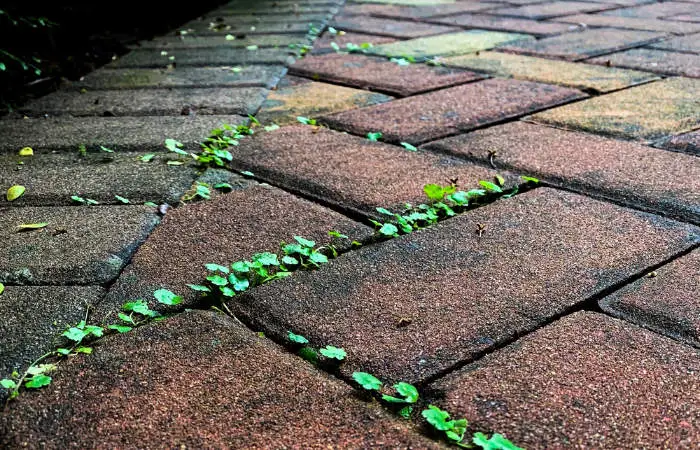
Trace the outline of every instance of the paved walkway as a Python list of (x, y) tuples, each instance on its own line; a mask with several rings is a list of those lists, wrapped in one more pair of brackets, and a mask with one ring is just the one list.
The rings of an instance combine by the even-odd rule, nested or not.
[[(475, 442), (486, 449), (513, 449), (498, 434), (522, 448), (699, 448), (700, 438), (700, 4), (695, 0), (656, 2), (652, 0), (354, 0), (249, 0), (232, 2), (136, 49), (66, 88), (25, 105), (20, 115), (0, 119), (0, 186), (13, 200), (0, 199), (0, 355), (1, 401), (13, 396), (0, 417), (1, 448), (427, 448)], [(470, 424), (447, 420), (428, 404)]]

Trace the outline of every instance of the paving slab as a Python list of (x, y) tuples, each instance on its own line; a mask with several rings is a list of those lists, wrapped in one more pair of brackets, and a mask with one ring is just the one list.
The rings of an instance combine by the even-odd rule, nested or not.
[(332, 14), (338, 11), (339, 2), (329, 2), (314, 4), (306, 4), (283, 2), (275, 2), (271, 3), (265, 3), (263, 8), (255, 8), (251, 9), (251, 6), (260, 6), (260, 3), (253, 5), (238, 4), (234, 3), (216, 10), (215, 12), (224, 15), (249, 15), (252, 13), (259, 17), (263, 17), (267, 15), (294, 14), (294, 15), (301, 14), (325, 12)]
[(392, 5), (415, 6), (428, 6), (437, 5), (454, 4), (456, 0), (354, 0), (353, 3), (365, 3), (388, 4)]
[(441, 25), (422, 23), (409, 20), (397, 20), (389, 18), (382, 18), (367, 16), (341, 16), (335, 18), (332, 22), (332, 26), (340, 30), (398, 38), (399, 39), (406, 39), (441, 34), (458, 31), (458, 28)]
[(600, 11), (617, 7), (614, 5), (595, 2), (569, 1), (555, 1), (543, 3), (533, 4), (514, 7), (500, 8), (489, 11), (490, 14), (507, 16), (522, 17), (537, 20), (546, 19), (574, 14)]
[(665, 20), (680, 21), (699, 23), (700, 23), (700, 14), (695, 13), (692, 13), (688, 14), (683, 14), (666, 17), (664, 18)]
[(4, 196), (0, 199), (0, 207), (15, 206), (36, 206), (77, 205), (70, 197), (74, 195), (95, 200), (103, 204), (124, 204), (114, 196), (116, 195), (126, 198), (133, 204), (141, 204), (147, 202), (177, 204), (182, 194), (190, 188), (197, 175), (194, 167), (186, 165), (177, 166), (167, 165), (166, 161), (178, 159), (173, 155), (156, 155), (148, 164), (139, 160), (145, 153), (88, 153), (85, 157), (75, 153), (37, 153), (32, 157), (23, 157), (0, 154), (0, 177), (3, 181), (0, 186), (6, 190), (9, 186), (17, 184), (25, 186), (27, 190), (23, 196), (11, 202), (7, 202)]
[[(184, 24), (181, 28), (200, 36), (213, 36), (231, 34), (243, 34), (247, 35), (266, 34), (304, 34), (308, 32), (310, 27), (308, 21), (294, 21), (294, 16), (290, 17), (291, 20), (285, 20), (278, 22), (242, 22), (237, 19), (237, 16), (229, 16), (229, 20), (215, 21), (209, 19), (203, 20), (198, 19)], [(324, 20), (318, 20), (313, 22), (317, 28), (323, 26)]]
[(287, 77), (276, 89), (270, 92), (257, 115), (257, 119), (264, 123), (271, 122), (282, 124), (296, 123), (299, 116), (315, 118), (322, 115), (392, 101), (393, 97), (382, 94), (325, 83), (317, 82), (295, 77)]
[(575, 63), (499, 52), (481, 52), (477, 54), (467, 55), (443, 59), (443, 63), (451, 67), (459, 67), (501, 77), (506, 77), (553, 84), (557, 84), (599, 93), (603, 93), (650, 81), (660, 79), (652, 74), (638, 71), (601, 67), (590, 64)]
[(384, 17), (402, 19), (423, 19), (441, 17), (493, 9), (507, 5), (506, 3), (486, 2), (482, 3), (478, 2), (459, 2), (452, 3), (418, 6), (404, 6), (388, 4), (359, 4), (346, 7), (343, 11), (343, 15), (369, 15), (377, 17)]
[(694, 346), (700, 348), (700, 301), (697, 294), (700, 290), (700, 250), (696, 250), (660, 268), (650, 274), (600, 300), (599, 304), (604, 311), (625, 320), (640, 325)]
[(457, 33), (451, 33), (435, 36), (414, 39), (375, 46), (368, 50), (368, 53), (389, 56), (412, 57), (419, 60), (440, 56), (455, 56), (488, 49), (505, 44), (523, 41), (534, 41), (533, 37), (528, 35), (481, 30), (470, 30)]
[(405, 202), (416, 203), (425, 202), (423, 186), (429, 183), (446, 183), (451, 179), (458, 178), (464, 187), (476, 187), (479, 179), (491, 180), (497, 172), (453, 158), (436, 155), (425, 152), (408, 152), (401, 147), (389, 145), (321, 128), (317, 129), (307, 126), (293, 126), (258, 135), (253, 139), (243, 142), (234, 156), (233, 165), (243, 170), (249, 170), (260, 176), (293, 190), (303, 192), (306, 196), (333, 203), (365, 215), (376, 215), (375, 207), (402, 206)]
[(383, 133), (383, 139), (388, 142), (409, 142), (414, 144), (428, 141), (470, 130), (480, 126), (520, 116), (532, 111), (587, 97), (582, 92), (572, 89), (525, 81), (490, 79), (483, 81), (467, 84), (371, 107), (325, 116), (322, 120), (335, 128), (361, 135), (378, 131)]
[[(276, 34), (243, 36), (239, 33), (237, 38), (234, 34), (226, 34), (214, 36), (200, 36), (188, 34), (184, 35), (155, 37), (153, 40), (141, 41), (131, 48), (136, 49), (156, 49), (160, 51), (169, 51), (172, 49), (196, 49), (217, 47), (232, 48), (244, 48), (253, 45), (255, 45), (261, 48), (268, 47), (281, 47), (285, 48), (291, 45), (303, 43), (308, 43), (308, 37), (291, 34), (274, 35)], [(235, 40), (230, 40), (227, 36), (233, 36)]]
[[(3, 337), (3, 344), (0, 348), (0, 378), (7, 378), (15, 370), (24, 370), (34, 361), (52, 348), (57, 336), (70, 326), (76, 324), (85, 317), (87, 305), (97, 303), (104, 294), (103, 288), (96, 286), (7, 286), (0, 297), (0, 313), (4, 319), (0, 322), (0, 332)], [(6, 389), (0, 389), (0, 400), (4, 401), (8, 395)]]
[(692, 3), (672, 1), (666, 2), (658, 2), (644, 5), (618, 9), (604, 12), (605, 15), (625, 17), (652, 18), (658, 18), (696, 12), (698, 6)]
[(335, 43), (341, 50), (346, 50), (349, 43), (357, 45), (366, 44), (378, 45), (381, 44), (394, 42), (398, 39), (383, 36), (379, 36), (360, 33), (348, 32), (341, 35), (336, 34), (336, 35), (326, 32), (324, 35), (315, 41), (312, 49), (311, 54), (317, 54), (334, 53), (336, 50), (332, 47), (331, 43)]
[(219, 24), (230, 24), (234, 27), (241, 24), (256, 23), (284, 22), (289, 23), (304, 23), (322, 21), (331, 18), (330, 10), (325, 10), (313, 12), (281, 13), (260, 15), (253, 12), (246, 14), (227, 14), (226, 10), (215, 10), (205, 14), (197, 20), (204, 22)]
[(700, 125), (700, 106), (696, 100), (700, 95), (700, 80), (685, 78), (670, 78), (606, 95), (542, 112), (531, 117), (532, 120), (564, 127), (637, 140), (652, 140), (692, 130)]
[[(134, 50), (106, 66), (110, 68), (166, 68), (174, 62), (177, 67), (193, 66), (198, 67), (229, 65), (276, 64), (287, 64), (295, 59), (291, 56), (296, 52), (288, 48), (262, 48), (251, 50), (247, 48), (236, 48), (216, 47), (214, 48), (172, 49), (167, 51), (167, 55), (162, 55), (162, 50), (154, 49), (140, 49)], [(172, 61), (170, 57), (176, 58)]]
[(536, 41), (522, 41), (508, 44), (500, 49), (510, 52), (549, 57), (558, 58), (574, 61), (622, 50), (630, 47), (639, 46), (652, 42), (664, 36), (662, 33), (636, 30), (624, 30), (608, 28), (598, 28), (584, 30), (546, 38)]
[(497, 16), (482, 14), (463, 14), (461, 15), (448, 16), (430, 20), (435, 22), (472, 28), (521, 33), (537, 36), (544, 36), (555, 35), (568, 32), (576, 28), (569, 25), (559, 23), (540, 21), (518, 18)]
[(668, 75), (679, 75), (689, 77), (700, 78), (700, 55), (673, 52), (663, 50), (639, 48), (640, 49), (632, 49), (589, 60), (589, 62), (594, 63), (641, 70)]
[(350, 54), (329, 54), (321, 56), (308, 56), (296, 62), (290, 69), (290, 73), (316, 79), (349, 85), (360, 88), (383, 92), (393, 95), (406, 96), (465, 83), (483, 78), (479, 75), (465, 70), (438, 66), (430, 66), (422, 64), (399, 65), (382, 58), (374, 58), (362, 55)]
[(194, 68), (190, 67), (175, 69), (100, 69), (87, 75), (82, 80), (68, 84), (68, 89), (81, 90), (157, 88), (210, 87), (262, 87), (271, 88), (277, 84), (286, 71), (284, 66), (276, 66), (255, 65), (251, 66)]
[(700, 388), (700, 351), (605, 315), (589, 312), (578, 312), (536, 332), (433, 385), (436, 404), (450, 412), (453, 417), (467, 417), (472, 426), (501, 433), (523, 448), (587, 448), (608, 449), (631, 448), (692, 448), (700, 437), (697, 418), (700, 414), (700, 398), (695, 394)]
[(700, 31), (700, 24), (676, 22), (669, 21), (651, 18), (609, 16), (598, 14), (582, 14), (556, 18), (555, 21), (576, 24), (585, 24), (591, 27), (605, 27), (627, 29), (645, 30), (681, 34), (685, 34)]
[(165, 151), (164, 142), (166, 138), (176, 139), (184, 144), (183, 148), (189, 151), (194, 151), (200, 148), (199, 143), (208, 136), (211, 130), (224, 124), (237, 125), (247, 123), (248, 119), (238, 116), (207, 116), (196, 115), (192, 116), (162, 117), (155, 116), (137, 117), (85, 117), (77, 118), (67, 117), (39, 119), (0, 120), (0, 135), (4, 136), (0, 141), (0, 152), (9, 152), (15, 155), (23, 147), (29, 146), (36, 150), (56, 150), (78, 152), (78, 145), (85, 145), (89, 151), (99, 151), (100, 144), (116, 151), (137, 151), (142, 152)]
[[(99, 284), (108, 282), (117, 277), (136, 249), (145, 239), (159, 220), (153, 208), (145, 206), (74, 206), (70, 207), (44, 207), (0, 208), (0, 236), (5, 243), (0, 250), (0, 282), (11, 284), (38, 285)], [(44, 229), (18, 232), (19, 225), (35, 223), (49, 222)]]
[[(313, 345), (343, 346), (349, 357), (340, 369), (345, 376), (358, 369), (375, 375), (383, 380), (422, 383), (460, 364), (472, 361), (482, 353), (534, 329), (615, 284), (691, 246), (700, 239), (700, 229), (570, 193), (542, 188), (459, 215), (437, 226), (348, 253), (316, 271), (299, 273), (274, 285), (263, 286), (228, 303), (235, 315), (268, 335), (286, 339), (287, 330), (306, 336)], [(479, 237), (476, 224), (485, 224), (485, 232)]]
[(85, 91), (87, 92), (59, 91), (32, 101), (21, 107), (20, 111), (26, 115), (35, 116), (49, 115), (96, 116), (112, 115), (117, 116), (166, 115), (187, 115), (191, 114), (208, 115), (254, 114), (263, 102), (268, 91), (263, 88), (184, 88), (182, 89), (151, 89), (139, 91), (137, 96), (130, 90)]
[(164, 321), (151, 324), (123, 335), (109, 338), (89, 356), (72, 358), (52, 373), (53, 383), (39, 393), (27, 393), (0, 417), (0, 445), (9, 449), (36, 445), (44, 448), (91, 447), (97, 442), (103, 447), (178, 448), (220, 447), (227, 448), (326, 448), (440, 448), (437, 444), (413, 431), (408, 423), (390, 414), (377, 403), (369, 403), (358, 399), (353, 388), (323, 373), (224, 316), (209, 311), (192, 311)]
[[(266, 251), (279, 252), (281, 241), (290, 242), (297, 235), (316, 241), (319, 245), (332, 242), (339, 248), (346, 248), (352, 240), (364, 240), (374, 232), (371, 228), (346, 218), (335, 212), (272, 187), (258, 185), (240, 189), (208, 201), (193, 203), (169, 211), (161, 224), (135, 254), (130, 264), (112, 287), (105, 300), (97, 309), (96, 315), (101, 317), (118, 310), (125, 301), (141, 298), (152, 301), (154, 309), (158, 307), (152, 295), (155, 290), (165, 287), (184, 297), (184, 302), (176, 309), (197, 306), (201, 297), (189, 288), (186, 284), (201, 284), (208, 273), (204, 264), (211, 263), (226, 265), (239, 260), (248, 259), (254, 254)], [(347, 242), (332, 238), (328, 234), (333, 229), (352, 237)]]
[(670, 138), (663, 139), (655, 145), (668, 150), (683, 152), (700, 155), (700, 131), (697, 131), (670, 137)]
[(651, 48), (655, 48), (665, 50), (700, 54), (700, 34), (695, 34), (693, 35), (679, 37), (657, 42), (650, 45)]
[[(628, 142), (522, 122), (513, 122), (507, 124), (449, 138), (429, 144), (425, 148), (429, 150), (452, 154), (487, 164), (492, 160), (496, 167), (538, 177), (548, 182), (593, 194), (700, 225), (700, 159), (691, 155), (683, 155)], [(492, 158), (492, 152), (496, 152), (496, 156)]]

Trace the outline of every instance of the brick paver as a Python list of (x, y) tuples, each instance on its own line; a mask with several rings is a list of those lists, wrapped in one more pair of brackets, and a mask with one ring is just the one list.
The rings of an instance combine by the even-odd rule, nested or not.
[(168, 50), (166, 55), (162, 55), (163, 50), (153, 49), (134, 50), (106, 66), (113, 68), (166, 68), (175, 62), (177, 67), (185, 67), (190, 66), (199, 67), (223, 65), (276, 64), (287, 64), (293, 61), (291, 54), (295, 52), (291, 49), (267, 48), (250, 49), (242, 48), (213, 47), (212, 48), (178, 49)]
[(520, 17), (539, 20), (579, 13), (595, 12), (613, 8), (614, 6), (606, 3), (569, 1), (561, 1), (556, 1), (515, 7), (499, 8), (488, 12), (492, 14)]
[(628, 89), (605, 96), (589, 99), (585, 101), (549, 110), (532, 116), (533, 120), (541, 122), (603, 134), (641, 140), (651, 140), (692, 130), (700, 125), (700, 106), (696, 100), (700, 94), (700, 80), (684, 78), (672, 78)]
[(383, 17), (405, 19), (431, 19), (431, 23), (435, 18), (451, 16), (458, 14), (496, 9), (506, 5), (506, 3), (491, 2), (483, 3), (465, 1), (463, 2), (447, 3), (441, 4), (437, 1), (435, 5), (413, 6), (404, 6), (388, 4), (363, 4), (353, 5), (344, 10), (342, 14), (363, 15), (369, 15), (379, 17)]
[[(158, 221), (154, 208), (143, 206), (114, 206), (86, 207), (40, 207), (0, 208), (0, 236), (5, 243), (0, 250), (0, 282), (33, 285), (56, 284), (93, 284), (106, 283), (117, 277), (135, 249), (143, 242)], [(44, 229), (18, 232), (19, 225), (46, 223)]]
[(142, 115), (187, 115), (190, 111), (205, 115), (209, 114), (224, 115), (239, 114), (246, 115), (255, 113), (264, 100), (267, 90), (263, 88), (240, 88), (236, 90), (219, 88), (190, 88), (186, 89), (151, 89), (141, 92), (139, 96), (134, 96), (132, 92), (120, 90), (76, 92), (60, 91), (53, 94), (30, 102), (21, 109), (26, 115), (39, 116), (46, 114), (51, 116), (64, 115), (82, 116), (91, 115), (137, 116)]
[(380, 105), (327, 116), (323, 119), (333, 127), (362, 135), (377, 131), (382, 132), (385, 140), (391, 142), (404, 141), (414, 143), (420, 143), (457, 133), (470, 130), (485, 124), (492, 123), (526, 114), (532, 111), (578, 99), (584, 98), (586, 95), (577, 90), (524, 81), (493, 79), (450, 88), (414, 97), (398, 100)]
[(700, 414), (700, 401), (694, 393), (700, 389), (700, 355), (697, 350), (623, 322), (599, 314), (581, 312), (565, 318), (520, 340), (515, 344), (494, 354), (435, 385), (433, 389), (445, 393), (445, 398), (435, 400), (455, 417), (468, 417), (472, 425), (502, 432), (510, 439), (527, 448), (692, 448), (700, 436), (697, 419)]
[[(230, 302), (228, 306), (254, 328), (285, 339), (288, 330), (304, 335), (316, 345), (333, 344), (344, 348), (350, 357), (340, 370), (347, 375), (354, 370), (362, 370), (392, 381), (424, 382), (459, 363), (471, 361), (486, 351), (540, 325), (654, 263), (658, 263), (700, 241), (700, 229), (560, 191), (538, 189), (513, 198), (471, 211), (433, 228), (352, 252), (317, 271), (296, 274), (273, 285), (263, 286)], [(478, 237), (476, 224), (485, 224), (485, 233)]]
[(372, 233), (370, 228), (348, 219), (332, 211), (268, 186), (254, 186), (223, 195), (210, 201), (193, 204), (170, 211), (145, 244), (141, 246), (122, 276), (112, 287), (96, 314), (100, 316), (118, 310), (125, 301), (142, 298), (155, 303), (152, 293), (159, 288), (168, 288), (184, 298), (184, 302), (178, 308), (197, 306), (199, 296), (185, 285), (202, 283), (207, 273), (204, 265), (208, 263), (227, 265), (239, 260), (249, 259), (253, 254), (266, 251), (277, 252), (281, 241), (291, 242), (296, 234), (315, 241), (320, 245), (332, 242), (341, 249), (350, 243), (329, 238), (328, 231), (335, 230), (359, 240), (364, 240)]
[(270, 446), (316, 448), (331, 446), (339, 448), (395, 447), (400, 448), (438, 448), (437, 444), (421, 436), (377, 405), (358, 400), (350, 387), (326, 375), (240, 326), (231, 319), (212, 312), (194, 311), (109, 340), (90, 357), (76, 357), (54, 374), (54, 387), (41, 395), (28, 396), (13, 413), (0, 418), (0, 445), (10, 449), (39, 444), (47, 448), (70, 446), (82, 448), (98, 444), (110, 447), (231, 447), (263, 448)]
[(668, 2), (656, 2), (644, 5), (618, 9), (607, 11), (602, 14), (607, 15), (625, 17), (658, 18), (683, 14), (697, 11), (697, 5), (691, 2), (688, 3), (684, 2), (670, 1)]
[(623, 17), (609, 16), (598, 14), (583, 14), (556, 18), (555, 21), (576, 24), (585, 24), (592, 27), (604, 27), (641, 30), (675, 33), (690, 33), (700, 31), (700, 24), (695, 24), (663, 20), (651, 18)]
[[(593, 193), (638, 207), (649, 209), (700, 224), (700, 159), (690, 155), (681, 155), (636, 144), (575, 132), (566, 131), (540, 125), (517, 122), (477, 131), (428, 144), (427, 149), (450, 153), (486, 163), (492, 161), (497, 167), (522, 173), (527, 173), (566, 187)], [(685, 182), (678, 183), (679, 178)]]
[(384, 36), (378, 36), (361, 33), (347, 32), (341, 35), (333, 34), (327, 32), (319, 39), (315, 43), (311, 54), (319, 54), (332, 53), (336, 51), (331, 44), (332, 43), (338, 46), (339, 49), (347, 51), (347, 44), (353, 44), (358, 46), (365, 44), (378, 45), (397, 41), (397, 39)]
[(659, 147), (671, 150), (690, 153), (693, 154), (700, 155), (700, 131), (696, 131), (671, 137), (667, 139), (661, 140), (658, 144)]
[(367, 215), (376, 215), (375, 207), (401, 207), (405, 202), (418, 203), (425, 201), (423, 186), (429, 183), (448, 183), (450, 179), (458, 178), (464, 187), (476, 187), (479, 179), (491, 180), (497, 172), (453, 158), (447, 158), (423, 152), (409, 152), (400, 147), (371, 142), (366, 139), (328, 130), (305, 126), (294, 126), (259, 135), (242, 143), (234, 156), (233, 165), (238, 168), (251, 171), (257, 175), (293, 190), (326, 202), (330, 202), (352, 211), (359, 211)]
[(549, 37), (536, 41), (527, 41), (512, 43), (502, 48), (506, 51), (525, 54), (564, 59), (574, 61), (650, 43), (664, 36), (664, 34), (655, 32), (632, 30), (621, 30), (609, 28), (599, 28), (569, 33), (557, 36)]
[(658, 77), (644, 72), (600, 67), (589, 64), (584, 64), (498, 52), (483, 52), (479, 54), (459, 56), (445, 59), (444, 63), (450, 66), (460, 67), (501, 77), (509, 77), (552, 84), (559, 84), (575, 88), (602, 93), (658, 79)]
[(682, 37), (676, 37), (651, 44), (650, 47), (665, 50), (700, 54), (700, 34), (691, 35)]
[(317, 82), (295, 77), (288, 77), (282, 85), (268, 95), (257, 116), (260, 121), (266, 123), (271, 121), (280, 124), (297, 123), (297, 117), (301, 116), (314, 118), (326, 114), (349, 110), (360, 107), (379, 104), (391, 101), (393, 97), (382, 94), (325, 83)]
[(554, 35), (572, 31), (577, 26), (559, 23), (531, 20), (520, 18), (496, 16), (483, 14), (464, 14), (461, 15), (441, 17), (430, 21), (453, 25), (457, 25), (472, 28), (520, 33), (538, 36), (543, 36)]
[(0, 133), (3, 137), (0, 141), (0, 152), (16, 154), (21, 148), (29, 146), (35, 150), (59, 150), (78, 153), (78, 145), (85, 145), (89, 151), (99, 151), (100, 144), (116, 151), (137, 151), (141, 152), (165, 151), (164, 142), (166, 138), (176, 139), (184, 144), (183, 148), (190, 151), (199, 150), (199, 143), (207, 136), (211, 130), (224, 124), (237, 125), (248, 121), (240, 116), (185, 116), (169, 117), (94, 117), (72, 118), (67, 117), (44, 119), (0, 120)]
[(464, 83), (481, 79), (480, 75), (465, 70), (442, 67), (435, 67), (419, 64), (399, 65), (382, 58), (373, 58), (362, 55), (344, 54), (332, 54), (321, 56), (309, 56), (296, 62), (290, 69), (291, 73), (325, 81), (334, 82), (361, 88), (384, 92), (394, 95), (406, 96)]
[(531, 36), (522, 34), (479, 30), (468, 31), (414, 39), (375, 46), (368, 51), (373, 54), (401, 57), (410, 57), (420, 60), (440, 56), (454, 56), (489, 49), (504, 44), (520, 41), (530, 41), (534, 40)]
[(345, 16), (338, 17), (333, 21), (332, 26), (340, 30), (398, 38), (414, 38), (434, 35), (458, 31), (458, 28), (441, 25), (418, 23), (412, 21), (400, 20), (362, 16)]
[(181, 49), (202, 49), (219, 47), (232, 49), (237, 48), (239, 49), (254, 45), (260, 48), (271, 47), (279, 47), (283, 48), (291, 45), (302, 44), (308, 44), (310, 41), (307, 36), (291, 34), (244, 35), (238, 34), (238, 38), (232, 34), (222, 34), (214, 36), (200, 36), (187, 33), (186, 35), (156, 37), (155, 39), (140, 42), (132, 47), (135, 49), (155, 49), (159, 51), (168, 51), (166, 57), (170, 55), (170, 50)]
[(700, 290), (700, 250), (697, 250), (662, 267), (633, 283), (600, 300), (600, 306), (606, 312), (688, 343), (696, 347), (700, 347), (700, 301), (697, 294)]
[(654, 49), (638, 48), (589, 60), (593, 63), (611, 65), (617, 67), (636, 69), (667, 75), (680, 75), (688, 77), (700, 78), (700, 55), (695, 55), (684, 53), (679, 53)]

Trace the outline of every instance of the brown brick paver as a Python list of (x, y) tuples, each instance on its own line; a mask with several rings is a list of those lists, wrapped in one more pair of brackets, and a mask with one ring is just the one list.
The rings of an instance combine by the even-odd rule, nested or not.
[(0, 417), (0, 445), (6, 448), (18, 448), (38, 444), (45, 448), (86, 447), (94, 446), (156, 448), (162, 447), (281, 448), (364, 448), (375, 447), (398, 448), (439, 448), (436, 444), (411, 430), (408, 425), (374, 404), (362, 402), (353, 395), (353, 389), (314, 368), (239, 325), (230, 318), (205, 311), (193, 311), (174, 318), (110, 339), (91, 356), (74, 358), (54, 375), (54, 386), (45, 392), (26, 399), (9, 415)]
[(693, 448), (700, 438), (697, 419), (700, 415), (700, 352), (692, 348), (618, 320), (597, 313), (579, 312), (563, 319), (535, 333), (432, 386), (436, 391), (445, 393), (445, 398), (436, 400), (437, 404), (451, 412), (455, 417), (468, 417), (472, 425), (491, 430), (498, 430), (525, 448)]
[[(491, 159), (497, 167), (538, 176), (549, 182), (615, 199), (642, 208), (650, 209), (700, 224), (700, 158), (688, 155), (679, 155), (637, 144), (522, 122), (515, 122), (454, 137), (428, 144), (427, 149), (450, 153), (486, 163)], [(679, 178), (685, 182), (678, 184)]]
[(151, 49), (135, 50), (123, 56), (107, 66), (111, 68), (156, 68), (163, 69), (175, 62), (178, 67), (201, 67), (223, 65), (276, 64), (286, 64), (293, 61), (291, 54), (296, 52), (288, 48), (262, 48), (251, 50), (243, 48), (211, 47), (213, 48), (176, 49), (168, 50), (166, 55), (162, 54), (163, 50)]
[(589, 62), (626, 68), (642, 70), (667, 75), (680, 75), (688, 77), (700, 78), (700, 55), (672, 52), (662, 50), (638, 48), (593, 59)]
[(515, 7), (501, 8), (489, 11), (489, 13), (498, 15), (513, 16), (539, 20), (579, 13), (594, 12), (613, 8), (614, 6), (606, 3), (569, 1), (555, 1)]
[(410, 21), (362, 16), (345, 16), (338, 17), (333, 21), (332, 26), (340, 30), (391, 37), (400, 39), (405, 38), (414, 38), (458, 31), (458, 28), (441, 25), (417, 23)]
[(531, 20), (520, 18), (497, 16), (482, 14), (464, 14), (461, 15), (441, 17), (436, 19), (431, 19), (431, 21), (452, 25), (457, 25), (470, 28), (521, 33), (538, 36), (543, 36), (554, 35), (572, 31), (577, 26), (559, 23)]
[(431, 23), (435, 19), (441, 17), (448, 17), (458, 14), (481, 11), (490, 10), (505, 6), (506, 3), (491, 2), (485, 3), (466, 1), (461, 2), (419, 6), (406, 6), (387, 4), (364, 4), (354, 5), (344, 10), (342, 14), (363, 15), (368, 15), (377, 17), (381, 17), (405, 19), (431, 19)]
[(650, 45), (650, 47), (665, 50), (700, 54), (700, 34), (691, 35), (680, 37), (676, 37), (666, 40), (657, 42)]
[(323, 120), (333, 127), (363, 135), (370, 132), (381, 131), (386, 141), (394, 142), (401, 141), (420, 143), (465, 131), (487, 124), (523, 115), (532, 111), (586, 97), (582, 92), (572, 89), (524, 81), (493, 79), (446, 89), (414, 97), (398, 100), (380, 105), (327, 116)]
[(700, 24), (695, 24), (669, 21), (651, 18), (624, 17), (612, 16), (608, 16), (600, 14), (583, 14), (556, 18), (555, 21), (576, 24), (585, 24), (591, 27), (604, 27), (653, 31), (683, 34), (700, 31)]
[[(341, 370), (347, 374), (355, 370), (363, 370), (390, 380), (422, 382), (462, 362), (469, 362), (486, 351), (542, 324), (654, 263), (658, 263), (700, 241), (700, 229), (569, 193), (547, 189), (539, 189), (513, 198), (465, 213), (438, 226), (378, 245), (351, 252), (317, 271), (297, 274), (274, 285), (263, 286), (230, 302), (228, 307), (254, 327), (284, 339), (288, 329), (304, 335), (317, 345), (341, 345), (350, 355)], [(479, 237), (476, 230), (481, 222), (487, 230)], [(410, 322), (407, 326), (400, 325), (402, 317)]]
[(625, 17), (658, 18), (695, 12), (698, 5), (689, 2), (668, 1), (670, 2), (656, 2), (644, 5), (618, 9), (607, 11), (602, 14), (606, 15)]
[(341, 50), (347, 50), (347, 44), (353, 44), (359, 46), (363, 44), (379, 45), (380, 44), (395, 42), (397, 39), (383, 36), (379, 36), (360, 33), (348, 32), (341, 35), (328, 33), (325, 34), (315, 42), (311, 54), (317, 54), (332, 53), (336, 51), (331, 45), (331, 43), (335, 43)]
[(604, 311), (688, 343), (696, 347), (700, 347), (700, 300), (697, 294), (700, 290), (700, 249), (695, 251), (668, 264), (601, 300), (600, 305)]
[(700, 155), (700, 131), (699, 131), (678, 135), (661, 141), (658, 145), (659, 146), (666, 149)]
[(356, 87), (384, 92), (394, 95), (405, 96), (452, 86), (484, 78), (479, 75), (465, 70), (442, 67), (433, 67), (419, 64), (399, 65), (382, 58), (373, 58), (362, 55), (342, 54), (331, 54), (322, 56), (309, 56), (295, 63), (290, 69), (291, 73), (325, 81), (341, 83)]

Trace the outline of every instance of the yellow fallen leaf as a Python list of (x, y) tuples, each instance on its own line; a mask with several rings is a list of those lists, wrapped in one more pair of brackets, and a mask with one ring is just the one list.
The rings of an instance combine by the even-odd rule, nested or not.
[(19, 156), (33, 156), (33, 149), (30, 147), (25, 147), (20, 150), (19, 151)]
[(0, 284), (0, 293), (1, 295), (4, 291), (5, 290), (5, 286), (1, 283)]
[(19, 225), (19, 231), (26, 230), (40, 229), (46, 227), (48, 224), (48, 222), (40, 222), (42, 223), (37, 223), (23, 224)]
[(7, 201), (13, 201), (22, 196), (26, 190), (24, 186), (18, 185), (12, 185), (7, 191), (6, 195)]

